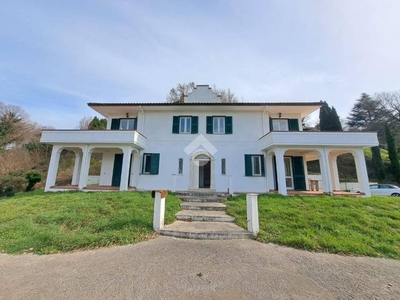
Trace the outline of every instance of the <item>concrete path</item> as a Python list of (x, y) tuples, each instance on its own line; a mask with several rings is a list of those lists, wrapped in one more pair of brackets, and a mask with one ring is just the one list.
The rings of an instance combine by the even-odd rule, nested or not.
[(29, 254), (16, 256), (0, 255), (0, 299), (192, 299), (400, 299), (400, 261), (386, 259), (360, 258), (308, 252), (269, 244), (263, 244), (250, 240), (207, 241), (178, 239), (167, 237), (159, 237), (154, 240), (138, 244), (113, 248), (64, 254), (38, 256)]

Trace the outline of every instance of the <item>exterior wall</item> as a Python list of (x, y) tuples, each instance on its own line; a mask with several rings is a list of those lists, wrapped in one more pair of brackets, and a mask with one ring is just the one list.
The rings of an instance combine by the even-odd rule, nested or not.
[[(262, 154), (258, 140), (263, 133), (265, 124), (263, 124), (262, 112), (243, 112), (219, 111), (214, 113), (203, 111), (192, 111), (185, 112), (145, 112), (145, 122), (143, 134), (147, 137), (146, 149), (142, 151), (140, 163), (143, 164), (142, 153), (160, 153), (159, 175), (139, 175), (138, 189), (146, 190), (155, 189), (188, 190), (190, 185), (190, 159), (193, 153), (204, 149), (212, 154), (215, 160), (215, 187), (217, 191), (225, 192), (229, 188), (235, 192), (267, 192), (266, 177), (245, 177), (244, 154)], [(206, 134), (206, 116), (233, 116), (233, 134)], [(172, 134), (172, 123), (173, 117), (179, 115), (191, 115), (199, 117), (198, 134)], [(221, 158), (226, 158), (226, 175), (221, 175)], [(183, 175), (177, 174), (179, 158), (183, 158)], [(204, 135), (204, 141), (192, 142), (200, 135)], [(229, 176), (231, 176), (231, 188), (229, 184)]]
[(122, 153), (116, 149), (114, 150), (110, 150), (106, 152), (103, 153), (100, 180), (99, 184), (102, 185), (109, 186), (111, 185), (113, 169), (114, 162), (114, 158), (116, 153)]

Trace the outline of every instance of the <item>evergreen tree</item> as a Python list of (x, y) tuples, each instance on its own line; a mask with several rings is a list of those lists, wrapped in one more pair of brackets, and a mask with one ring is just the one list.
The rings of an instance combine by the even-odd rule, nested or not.
[(330, 107), (325, 100), (320, 108), (319, 119), (319, 129), (322, 131), (343, 131), (339, 117), (334, 107), (330, 108)]
[(107, 120), (104, 118), (100, 119), (95, 116), (91, 121), (89, 124), (88, 129), (91, 130), (97, 130), (106, 129), (107, 125)]
[(384, 167), (381, 156), (381, 154), (379, 146), (375, 146), (377, 147), (371, 147), (372, 157), (372, 168), (375, 176), (378, 180), (380, 182), (384, 181), (386, 176), (385, 177)]
[(389, 158), (390, 159), (391, 171), (396, 182), (400, 183), (400, 165), (397, 154), (395, 142), (390, 130), (390, 129), (387, 123), (386, 122), (385, 127), (386, 141), (387, 143)]

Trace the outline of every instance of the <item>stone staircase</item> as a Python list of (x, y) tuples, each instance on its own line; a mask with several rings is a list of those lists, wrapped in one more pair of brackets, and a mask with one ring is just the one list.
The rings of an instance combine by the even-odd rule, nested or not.
[(228, 195), (223, 193), (201, 192), (182, 192), (177, 194), (184, 202), (181, 203), (182, 210), (176, 214), (177, 221), (171, 224), (165, 226), (158, 232), (162, 235), (184, 238), (195, 239), (212, 239), (216, 240), (237, 239), (249, 239), (254, 238), (252, 234), (246, 230), (234, 224), (235, 218), (226, 214), (226, 207), (222, 202), (226, 200)]

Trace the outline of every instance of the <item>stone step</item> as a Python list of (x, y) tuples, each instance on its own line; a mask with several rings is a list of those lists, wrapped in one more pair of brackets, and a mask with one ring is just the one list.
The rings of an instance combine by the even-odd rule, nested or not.
[(213, 197), (207, 196), (209, 197), (190, 196), (179, 196), (179, 198), (187, 202), (211, 202), (220, 203), (227, 200), (225, 199), (227, 198), (219, 197)]
[(189, 196), (210, 197), (221, 197), (226, 198), (230, 195), (227, 193), (216, 192), (204, 191), (179, 191), (181, 192), (176, 192), (176, 195), (181, 196)]
[(160, 230), (158, 231), (160, 235), (171, 236), (181, 238), (211, 240), (245, 239), (250, 239), (254, 236), (249, 232), (238, 226), (232, 223), (222, 222), (192, 222), (176, 221), (173, 223), (165, 226)]
[(179, 212), (176, 214), (176, 219), (179, 220), (183, 221), (208, 222), (234, 222), (235, 218), (226, 214), (225, 212), (215, 211), (208, 211), (188, 210), (184, 210)]
[(226, 211), (226, 205), (225, 205), (221, 203), (205, 202), (182, 202), (180, 205), (181, 208), (185, 210), (194, 210), (213, 211)]

